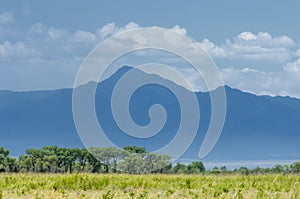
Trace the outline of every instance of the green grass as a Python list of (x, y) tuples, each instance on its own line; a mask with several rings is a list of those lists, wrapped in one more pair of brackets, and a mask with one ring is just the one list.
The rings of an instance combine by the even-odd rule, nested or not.
[(293, 198), (297, 199), (300, 198), (300, 176), (294, 175), (252, 175), (248, 176), (236, 175), (139, 175), (114, 174), (110, 175), (96, 174), (0, 174), (0, 198), (96, 198), (101, 198), (105, 199), (114, 198)]

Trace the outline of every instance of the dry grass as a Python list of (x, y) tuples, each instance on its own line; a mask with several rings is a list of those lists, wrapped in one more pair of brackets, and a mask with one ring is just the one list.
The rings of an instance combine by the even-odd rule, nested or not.
[(93, 199), (100, 198), (106, 199), (113, 198), (205, 198), (284, 198), (292, 198), (296, 199), (300, 198), (300, 176), (294, 175), (253, 175), (249, 176), (233, 175), (210, 175), (206, 176), (196, 175), (135, 175), (117, 174), (111, 175), (89, 174), (74, 174), (70, 175), (62, 174), (0, 174), (0, 198), (44, 198), (48, 199), (53, 198), (89, 198)]

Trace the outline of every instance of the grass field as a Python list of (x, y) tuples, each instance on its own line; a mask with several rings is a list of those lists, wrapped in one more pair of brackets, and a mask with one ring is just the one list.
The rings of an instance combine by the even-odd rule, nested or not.
[(139, 175), (113, 174), (111, 175), (89, 174), (0, 174), (0, 198), (102, 198), (106, 199), (111, 198), (269, 198), (289, 198), (300, 199), (300, 176), (294, 175), (252, 175), (248, 176), (236, 175)]

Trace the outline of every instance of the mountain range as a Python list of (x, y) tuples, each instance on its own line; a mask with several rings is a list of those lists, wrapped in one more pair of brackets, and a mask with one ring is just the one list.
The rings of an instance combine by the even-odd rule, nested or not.
[[(227, 101), (227, 111), (225, 123), (222, 133), (215, 147), (204, 160), (210, 161), (265, 160), (273, 160), (300, 159), (300, 99), (284, 97), (259, 96), (225, 86)], [(22, 155), (27, 148), (38, 148), (49, 145), (55, 145), (63, 147), (84, 147), (78, 135), (74, 124), (72, 112), (72, 89), (19, 92), (11, 91), (0, 91), (0, 145), (10, 150), (12, 156)], [(134, 121), (140, 125), (147, 125), (150, 121), (148, 114), (149, 107), (154, 104), (161, 104), (166, 110), (168, 118), (161, 132), (150, 139), (141, 139), (131, 137), (120, 130), (113, 119), (110, 103), (112, 91), (116, 83), (131, 67), (124, 66), (107, 79), (97, 84), (96, 101), (96, 111), (99, 122), (107, 134), (108, 138), (121, 147), (125, 145), (135, 145), (144, 147), (149, 151), (162, 147), (173, 137), (179, 125), (180, 119), (180, 107), (177, 100), (172, 92), (164, 87), (156, 84), (148, 84), (135, 92), (130, 101), (130, 112)], [(198, 153), (210, 120), (210, 97), (208, 92), (195, 92), (199, 103), (201, 114), (198, 132), (191, 146), (182, 157), (182, 160), (189, 160), (198, 159)], [(150, 77), (159, 78), (163, 81), (169, 81), (157, 76), (140, 72), (139, 78)], [(96, 82), (91, 82), (83, 86), (87, 87)], [(193, 92), (180, 87), (185, 92)]]

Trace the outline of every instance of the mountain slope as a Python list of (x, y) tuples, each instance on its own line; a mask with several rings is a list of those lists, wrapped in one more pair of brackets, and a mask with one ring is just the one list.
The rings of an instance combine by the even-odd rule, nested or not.
[[(300, 100), (287, 97), (256, 96), (226, 86), (227, 104), (227, 116), (222, 134), (216, 146), (206, 159), (219, 161), (234, 160), (279, 159), (300, 159), (300, 118)], [(60, 89), (62, 90), (23, 92), (0, 91), (0, 145), (10, 149), (12, 155), (23, 154), (25, 149), (50, 145), (56, 145), (64, 147), (83, 147), (75, 128), (72, 115), (72, 89)], [(180, 117), (180, 107), (173, 93), (164, 87), (156, 84), (145, 85), (133, 94), (130, 103), (130, 110), (134, 121), (141, 126), (150, 123), (148, 112), (150, 106), (157, 103), (164, 106), (168, 114), (167, 122), (161, 132), (149, 140), (133, 138), (123, 133), (114, 122), (110, 108), (110, 102), (112, 90), (118, 79), (131, 68), (123, 67), (109, 78), (98, 85), (96, 95), (96, 110), (99, 121), (108, 134), (110, 139), (121, 147), (125, 145), (136, 145), (143, 146), (150, 150), (154, 150), (167, 144), (173, 137), (179, 125)], [(187, 159), (196, 159), (210, 120), (210, 102), (209, 93), (196, 93), (200, 105), (201, 117), (198, 133), (192, 145), (182, 158)], [(159, 76), (151, 75), (140, 72), (139, 78), (151, 77), (160, 79)], [(190, 92), (181, 87), (178, 88), (185, 92)]]

